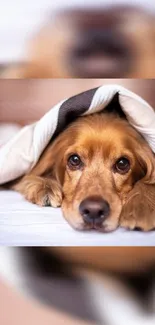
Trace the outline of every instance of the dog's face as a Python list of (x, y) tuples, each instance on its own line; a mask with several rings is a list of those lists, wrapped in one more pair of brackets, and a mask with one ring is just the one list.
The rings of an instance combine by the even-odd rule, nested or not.
[[(133, 189), (138, 181), (152, 172), (153, 158), (151, 151), (143, 138), (131, 127), (127, 121), (115, 115), (103, 113), (80, 118), (71, 125), (63, 132), (56, 139), (48, 148), (43, 155), (39, 163), (35, 168), (37, 174), (40, 168), (44, 170), (43, 175), (55, 180), (52, 188), (56, 201), (59, 196), (57, 192), (61, 191), (62, 197), (62, 208), (64, 216), (69, 223), (75, 228), (81, 230), (94, 228), (100, 231), (108, 232), (114, 230), (119, 225), (122, 209), (128, 199), (128, 195)], [(56, 183), (60, 184), (59, 188)]]
[(125, 77), (131, 78), (138, 77), (154, 77), (155, 48), (154, 43), (155, 36), (154, 17), (141, 9), (130, 6), (112, 6), (114, 7), (102, 8), (99, 10), (70, 10), (59, 13), (55, 19), (40, 31), (30, 46), (28, 59), (30, 63), (29, 68), (25, 70), (25, 77), (57, 77), (61, 78), (66, 77), (96, 78)]

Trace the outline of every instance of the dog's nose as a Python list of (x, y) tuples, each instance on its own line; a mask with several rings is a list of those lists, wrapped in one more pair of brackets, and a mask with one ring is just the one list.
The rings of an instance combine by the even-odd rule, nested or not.
[(92, 54), (101, 55), (113, 56), (117, 58), (126, 55), (127, 49), (129, 48), (126, 49), (127, 46), (125, 41), (122, 35), (114, 28), (97, 28), (93, 27), (95, 28), (89, 28), (88, 30), (84, 31), (82, 36), (77, 43), (74, 53), (76, 55), (79, 57), (90, 57)]
[(91, 223), (95, 222), (99, 223), (105, 219), (110, 213), (110, 208), (109, 203), (100, 197), (89, 197), (82, 201), (79, 207), (80, 214), (82, 215), (83, 219), (86, 223)]

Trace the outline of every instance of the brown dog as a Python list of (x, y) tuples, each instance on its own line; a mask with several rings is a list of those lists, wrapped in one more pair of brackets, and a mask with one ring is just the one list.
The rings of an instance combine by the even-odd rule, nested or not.
[(154, 16), (141, 8), (129, 6), (113, 6), (104, 9), (96, 10), (70, 10), (58, 13), (56, 17), (44, 26), (37, 35), (33, 38), (28, 47), (27, 60), (24, 64), (11, 68), (4, 72), (2, 77), (7, 78), (108, 78), (117, 78), (121, 77), (134, 78), (153, 78), (155, 75), (155, 29)]
[(79, 118), (66, 128), (45, 150), (37, 164), (29, 174), (25, 176), (12, 187), (22, 193), (29, 201), (43, 206), (52, 205), (53, 207), (62, 206), (64, 216), (69, 223), (75, 228), (81, 230), (94, 228), (100, 231), (108, 232), (114, 230), (120, 225), (131, 229), (138, 228), (147, 231), (155, 228), (155, 161), (153, 153), (144, 139), (136, 130), (132, 128), (126, 120), (113, 113), (101, 113)]

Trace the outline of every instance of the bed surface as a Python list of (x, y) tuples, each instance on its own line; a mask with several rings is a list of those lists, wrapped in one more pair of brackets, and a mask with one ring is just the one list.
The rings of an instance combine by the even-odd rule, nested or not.
[(87, 232), (79, 232), (72, 229), (62, 216), (61, 209), (48, 207), (42, 208), (28, 202), (18, 193), (11, 191), (6, 191), (0, 190), (0, 245), (6, 245), (11, 246), (15, 245), (20, 246), (46, 245), (59, 246), (101, 246), (103, 245), (108, 246), (155, 246), (155, 231), (146, 233), (135, 231), (128, 231), (124, 229), (119, 229), (112, 233), (107, 234), (99, 233), (95, 231)]

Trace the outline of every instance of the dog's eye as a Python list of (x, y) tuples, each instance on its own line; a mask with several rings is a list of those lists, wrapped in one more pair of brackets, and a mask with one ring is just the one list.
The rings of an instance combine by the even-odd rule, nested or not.
[(68, 159), (68, 166), (73, 168), (76, 169), (81, 167), (82, 163), (81, 159), (80, 158), (77, 154), (75, 154), (71, 155)]
[(123, 157), (119, 158), (116, 162), (114, 167), (115, 171), (119, 173), (124, 174), (128, 172), (130, 168), (130, 162), (127, 158)]

